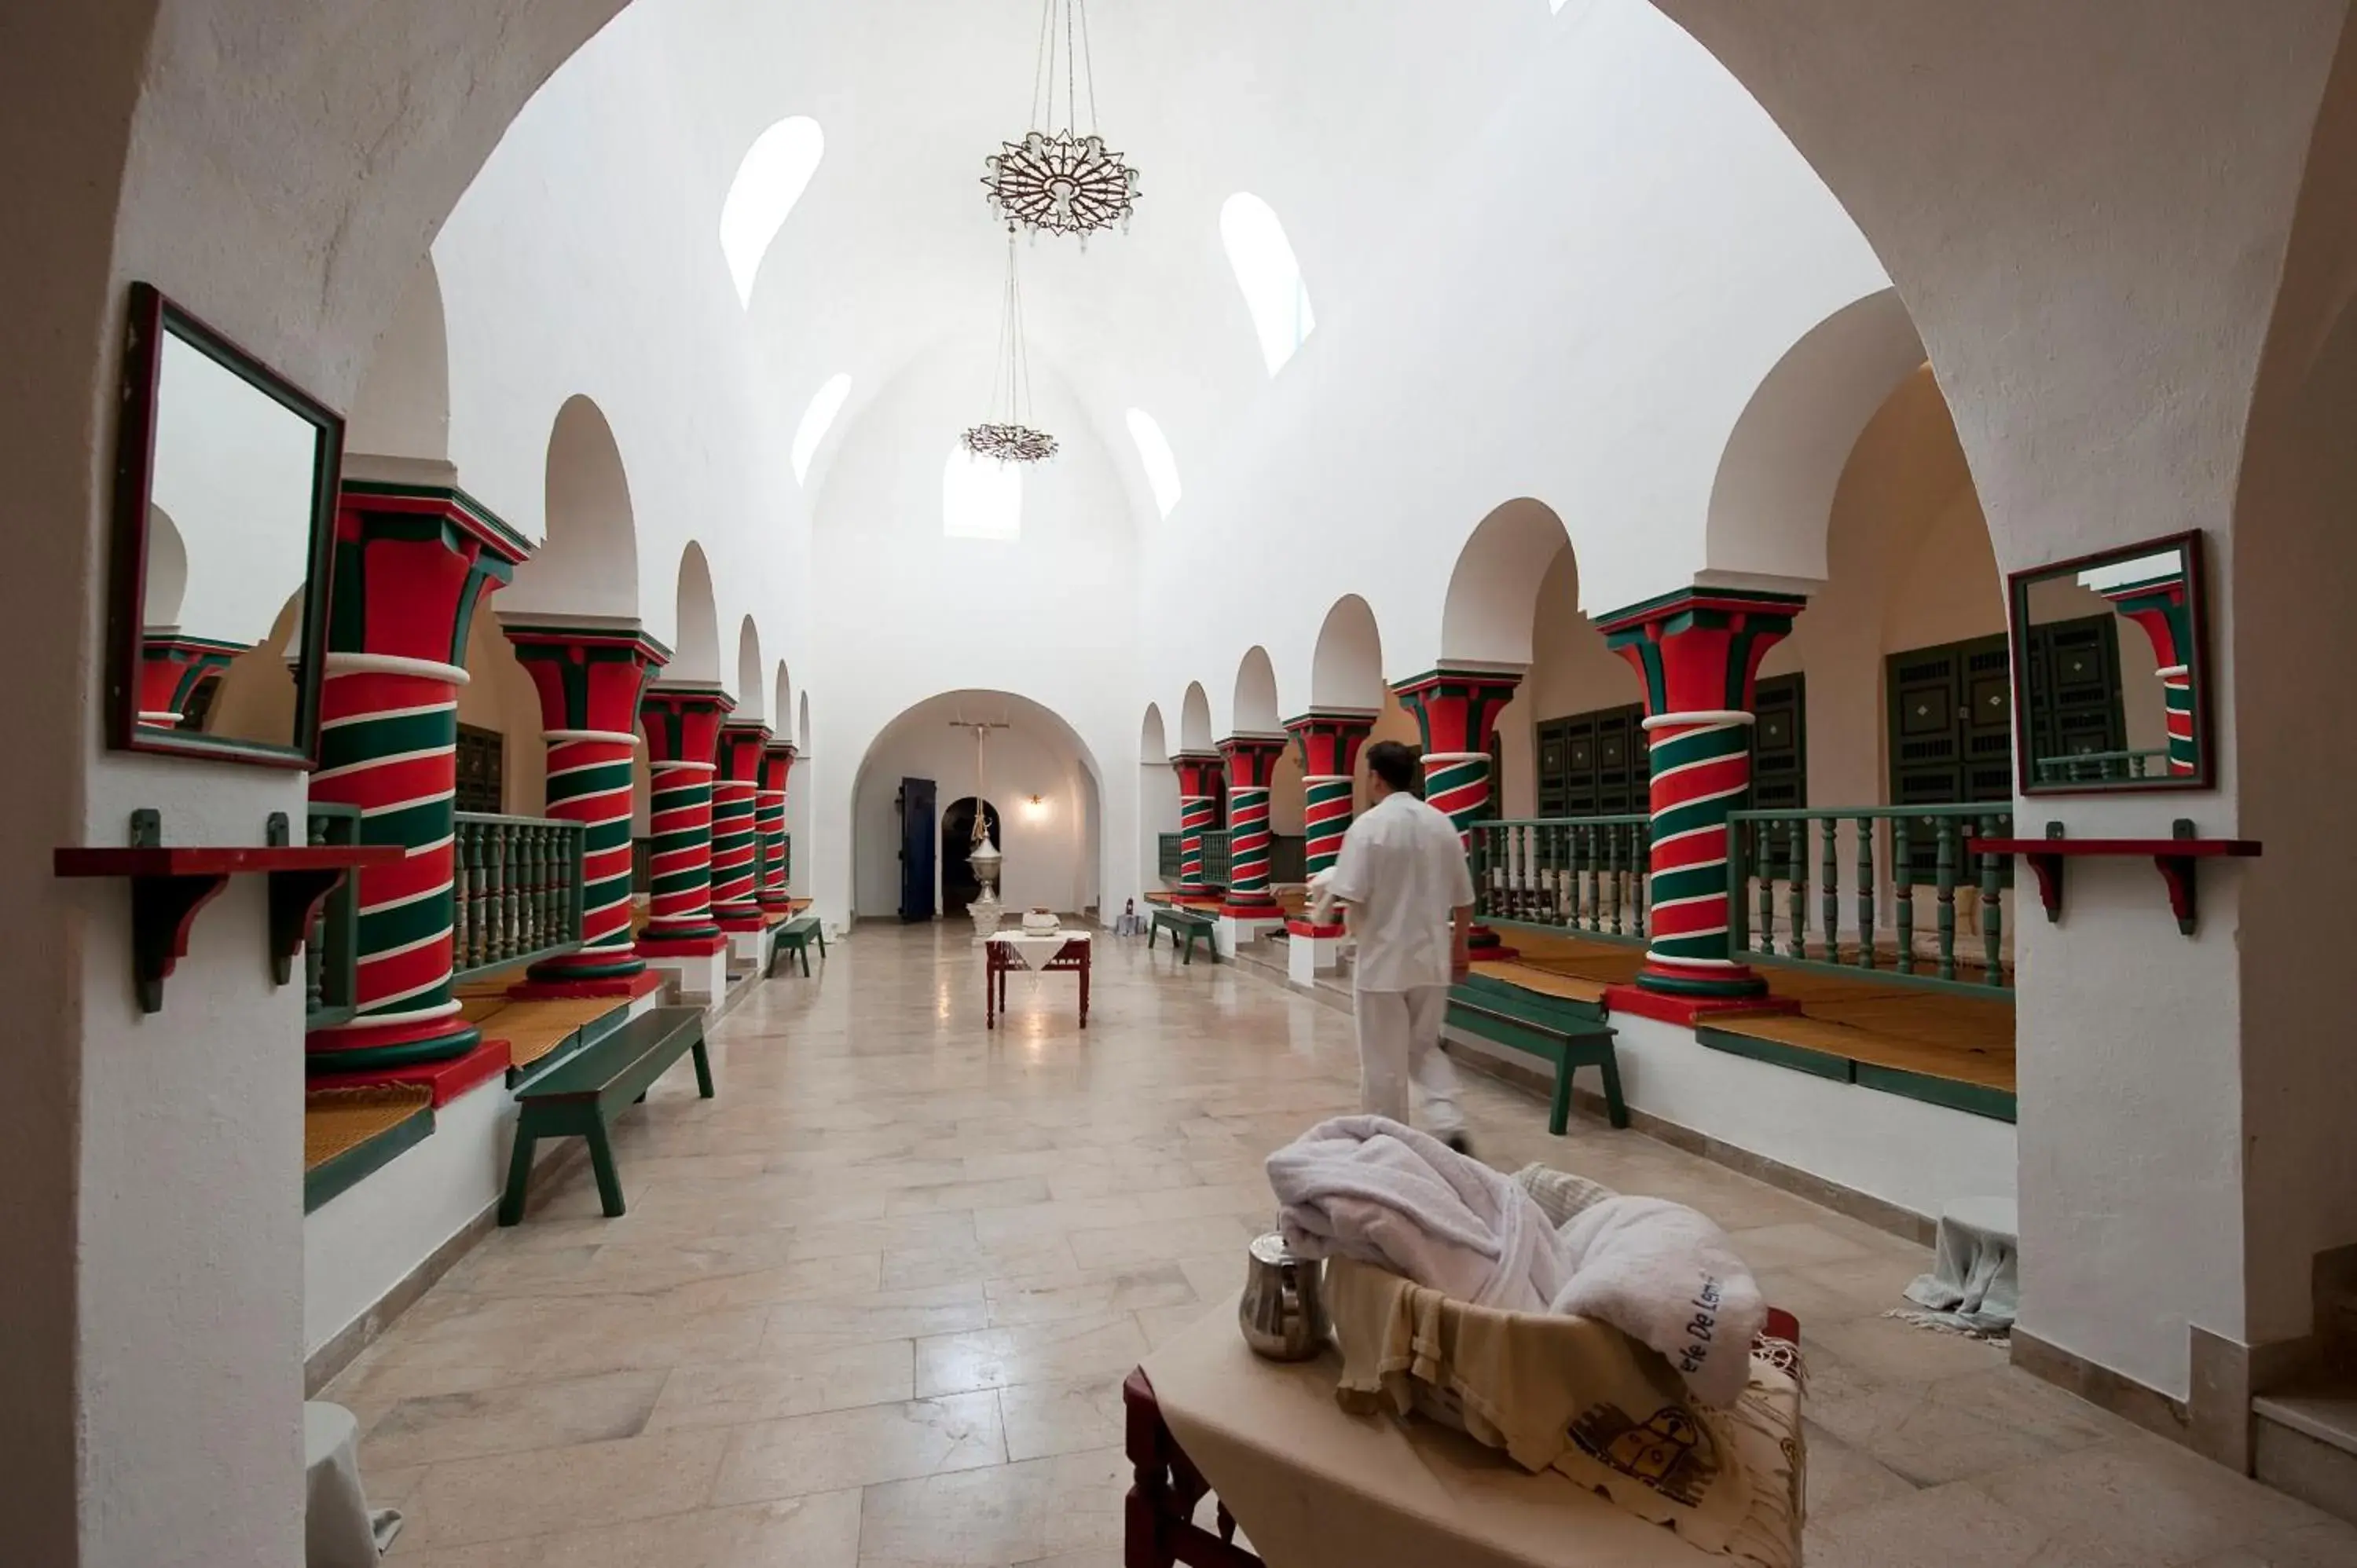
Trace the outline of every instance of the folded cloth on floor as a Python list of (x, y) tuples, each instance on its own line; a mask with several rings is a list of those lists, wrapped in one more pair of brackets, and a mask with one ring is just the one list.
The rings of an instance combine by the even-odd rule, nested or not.
[(2011, 1199), (1975, 1197), (1947, 1205), (1938, 1221), (1933, 1270), (1905, 1287), (1906, 1298), (1931, 1311), (1897, 1314), (1922, 1325), (1987, 1337), (2008, 1335), (2018, 1313), (2018, 1212)]
[(1324, 1293), (1345, 1363), (1335, 1396), (1343, 1408), (1360, 1413), (1415, 1412), (1459, 1429), (1532, 1472), (1553, 1468), (1641, 1519), (1666, 1527), (1694, 1547), (1758, 1568), (1792, 1568), (1801, 1561), (1804, 1443), (1801, 1417), (1802, 1380), (1797, 1362), (1776, 1353), (1744, 1357), (1746, 1380), (1731, 1411), (1703, 1407), (1663, 1357), (1610, 1326), (1588, 1318), (1501, 1312), (1469, 1305), (1379, 1268), (1341, 1257), (1328, 1265)]
[(1565, 1254), (1546, 1217), (1528, 1193), (1509, 1177), (1402, 1123), (1372, 1114), (1329, 1118), (1269, 1156), (1265, 1168), (1280, 1207), (1279, 1224), (1288, 1248), (1304, 1258), (1350, 1257), (1378, 1265), (1463, 1301), (1512, 1310), (1543, 1312), (1569, 1282)]
[(1717, 1223), (1687, 1206), (1655, 1197), (1617, 1196), (1602, 1199), (1578, 1211), (1557, 1233), (1570, 1271), (1567, 1283), (1549, 1302), (1554, 1311), (1600, 1318), (1663, 1354), (1701, 1402), (1720, 1409), (1735, 1403), (1747, 1383), (1750, 1346), (1766, 1323), (1767, 1307), (1756, 1280)]

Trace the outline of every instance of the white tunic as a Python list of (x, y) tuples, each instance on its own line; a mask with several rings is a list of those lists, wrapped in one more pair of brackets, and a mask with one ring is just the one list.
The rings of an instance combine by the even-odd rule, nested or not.
[(1473, 905), (1474, 896), (1466, 854), (1454, 825), (1446, 815), (1406, 791), (1390, 795), (1356, 820), (1347, 832), (1329, 886), (1332, 897), (1353, 907), (1351, 927), (1356, 936), (1355, 986), (1361, 991), (1393, 992), (1450, 983), (1452, 911)]

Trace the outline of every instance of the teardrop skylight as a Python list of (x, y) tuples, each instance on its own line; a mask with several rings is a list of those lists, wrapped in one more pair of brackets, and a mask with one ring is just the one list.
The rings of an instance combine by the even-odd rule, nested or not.
[(1274, 376), (1314, 330), (1315, 320), (1298, 263), (1279, 220), (1266, 202), (1248, 192), (1232, 195), (1222, 208), (1220, 221), (1222, 242), (1248, 306), (1269, 373)]
[(823, 153), (823, 136), (816, 121), (798, 115), (781, 121), (764, 131), (747, 152), (724, 202), (720, 222), (720, 242), (741, 303), (748, 306), (761, 262), (790, 213), (813, 177)]
[(1181, 487), (1174, 454), (1157, 423), (1142, 410), (1133, 408), (1127, 411), (1126, 421), (1161, 516), (1167, 519), (1182, 496)]
[(798, 427), (791, 447), (791, 464), (798, 484), (805, 480), (811, 462), (848, 397), (853, 383), (848, 373), (838, 373), (823, 384), (809, 403)]

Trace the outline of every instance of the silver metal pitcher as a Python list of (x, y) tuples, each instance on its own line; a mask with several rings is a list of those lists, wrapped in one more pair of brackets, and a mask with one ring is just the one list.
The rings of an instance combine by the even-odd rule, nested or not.
[(1290, 1252), (1279, 1232), (1261, 1236), (1250, 1245), (1248, 1270), (1238, 1309), (1243, 1336), (1251, 1348), (1261, 1357), (1286, 1361), (1314, 1359), (1324, 1348), (1329, 1334), (1329, 1321), (1322, 1296), (1323, 1260), (1300, 1258)]

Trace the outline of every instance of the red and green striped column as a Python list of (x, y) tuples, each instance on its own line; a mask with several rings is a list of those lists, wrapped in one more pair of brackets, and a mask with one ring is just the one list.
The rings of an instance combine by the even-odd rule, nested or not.
[(521, 996), (640, 995), (661, 983), (637, 952), (631, 931), (633, 770), (640, 740), (636, 726), (645, 686), (670, 656), (668, 650), (635, 628), (505, 622), (507, 636), (538, 691), (546, 747), (546, 815), (583, 824), (583, 936), (579, 950), (536, 962), (511, 993)]
[(463, 662), (475, 616), (529, 552), (527, 542), (456, 488), (352, 482), (343, 486), (338, 510), (328, 646), (321, 693), (320, 764), (310, 779), (311, 799), (360, 807), (361, 843), (403, 847), (404, 859), (359, 873), (356, 1008), (350, 1022), (312, 1031), (305, 1041), (308, 1071), (340, 1080), (401, 1079), (431, 1083), (439, 1103), (504, 1067), (505, 1042), (484, 1043), (453, 993), (455, 753), (457, 692), (468, 680)]
[(716, 686), (657, 684), (648, 690), (640, 713), (650, 753), (650, 918), (637, 943), (641, 955), (656, 958), (708, 958), (725, 950), (729, 940), (713, 917), (713, 794), (721, 727), (735, 701)]
[[(1304, 774), (1305, 873), (1312, 877), (1334, 866), (1351, 821), (1358, 757), (1372, 731), (1375, 714), (1361, 711), (1314, 710), (1285, 725), (1298, 749)], [(1297, 935), (1340, 936), (1341, 927), (1317, 927), (1306, 921), (1297, 921)]]
[(1226, 775), (1231, 856), (1231, 873), (1220, 913), (1238, 919), (1281, 919), (1282, 910), (1270, 889), (1270, 785), (1275, 763), (1284, 751), (1285, 740), (1273, 736), (1238, 736), (1219, 743)]
[(772, 733), (765, 724), (733, 720), (724, 725), (718, 737), (712, 811), (712, 900), (714, 919), (725, 932), (759, 933), (767, 926), (759, 898), (759, 792), (762, 756)]
[(1205, 899), (1213, 892), (1204, 882), (1203, 834), (1218, 827), (1222, 761), (1215, 752), (1182, 752), (1172, 756), (1172, 765), (1178, 777), (1181, 872), (1175, 896), (1181, 899)]
[(797, 750), (791, 743), (773, 740), (765, 746), (761, 754), (759, 789), (757, 799), (757, 830), (761, 848), (759, 901), (766, 916), (772, 920), (791, 913), (788, 857), (788, 830), (789, 779)]
[[(2188, 583), (2183, 552), (2175, 551), (2130, 564), (2131, 580), (2105, 582), (2095, 588), (2117, 611), (2141, 627), (2152, 645), (2164, 691), (2168, 774), (2178, 779), (2193, 776), (2199, 766)], [(2084, 574), (2082, 583), (2097, 575)]]
[(136, 723), (145, 727), (178, 728), (199, 688), (222, 674), (236, 656), (248, 650), (246, 644), (184, 635), (176, 628), (146, 628), (142, 639)]
[[(1499, 716), (1511, 702), (1522, 678), (1519, 671), (1444, 667), (1394, 685), (1394, 694), (1419, 724), (1426, 801), (1450, 818), (1469, 854), (1473, 825), (1493, 815), (1491, 747), (1495, 742)], [(1479, 956), (1497, 961), (1514, 956), (1491, 929), (1476, 925), (1469, 939)], [(1477, 888), (1481, 868), (1475, 867)]]
[(1648, 952), (1633, 986), (1610, 988), (1610, 1005), (1687, 1023), (1699, 1014), (1733, 1007), (1757, 1010), (1767, 989), (1763, 979), (1731, 954), (1727, 822), (1749, 794), (1753, 693), (1760, 664), (1769, 649), (1787, 636), (1805, 600), (1798, 596), (1695, 589), (1680, 591), (1598, 619), (1608, 647), (1631, 663), (1643, 684), (1651, 769)]

